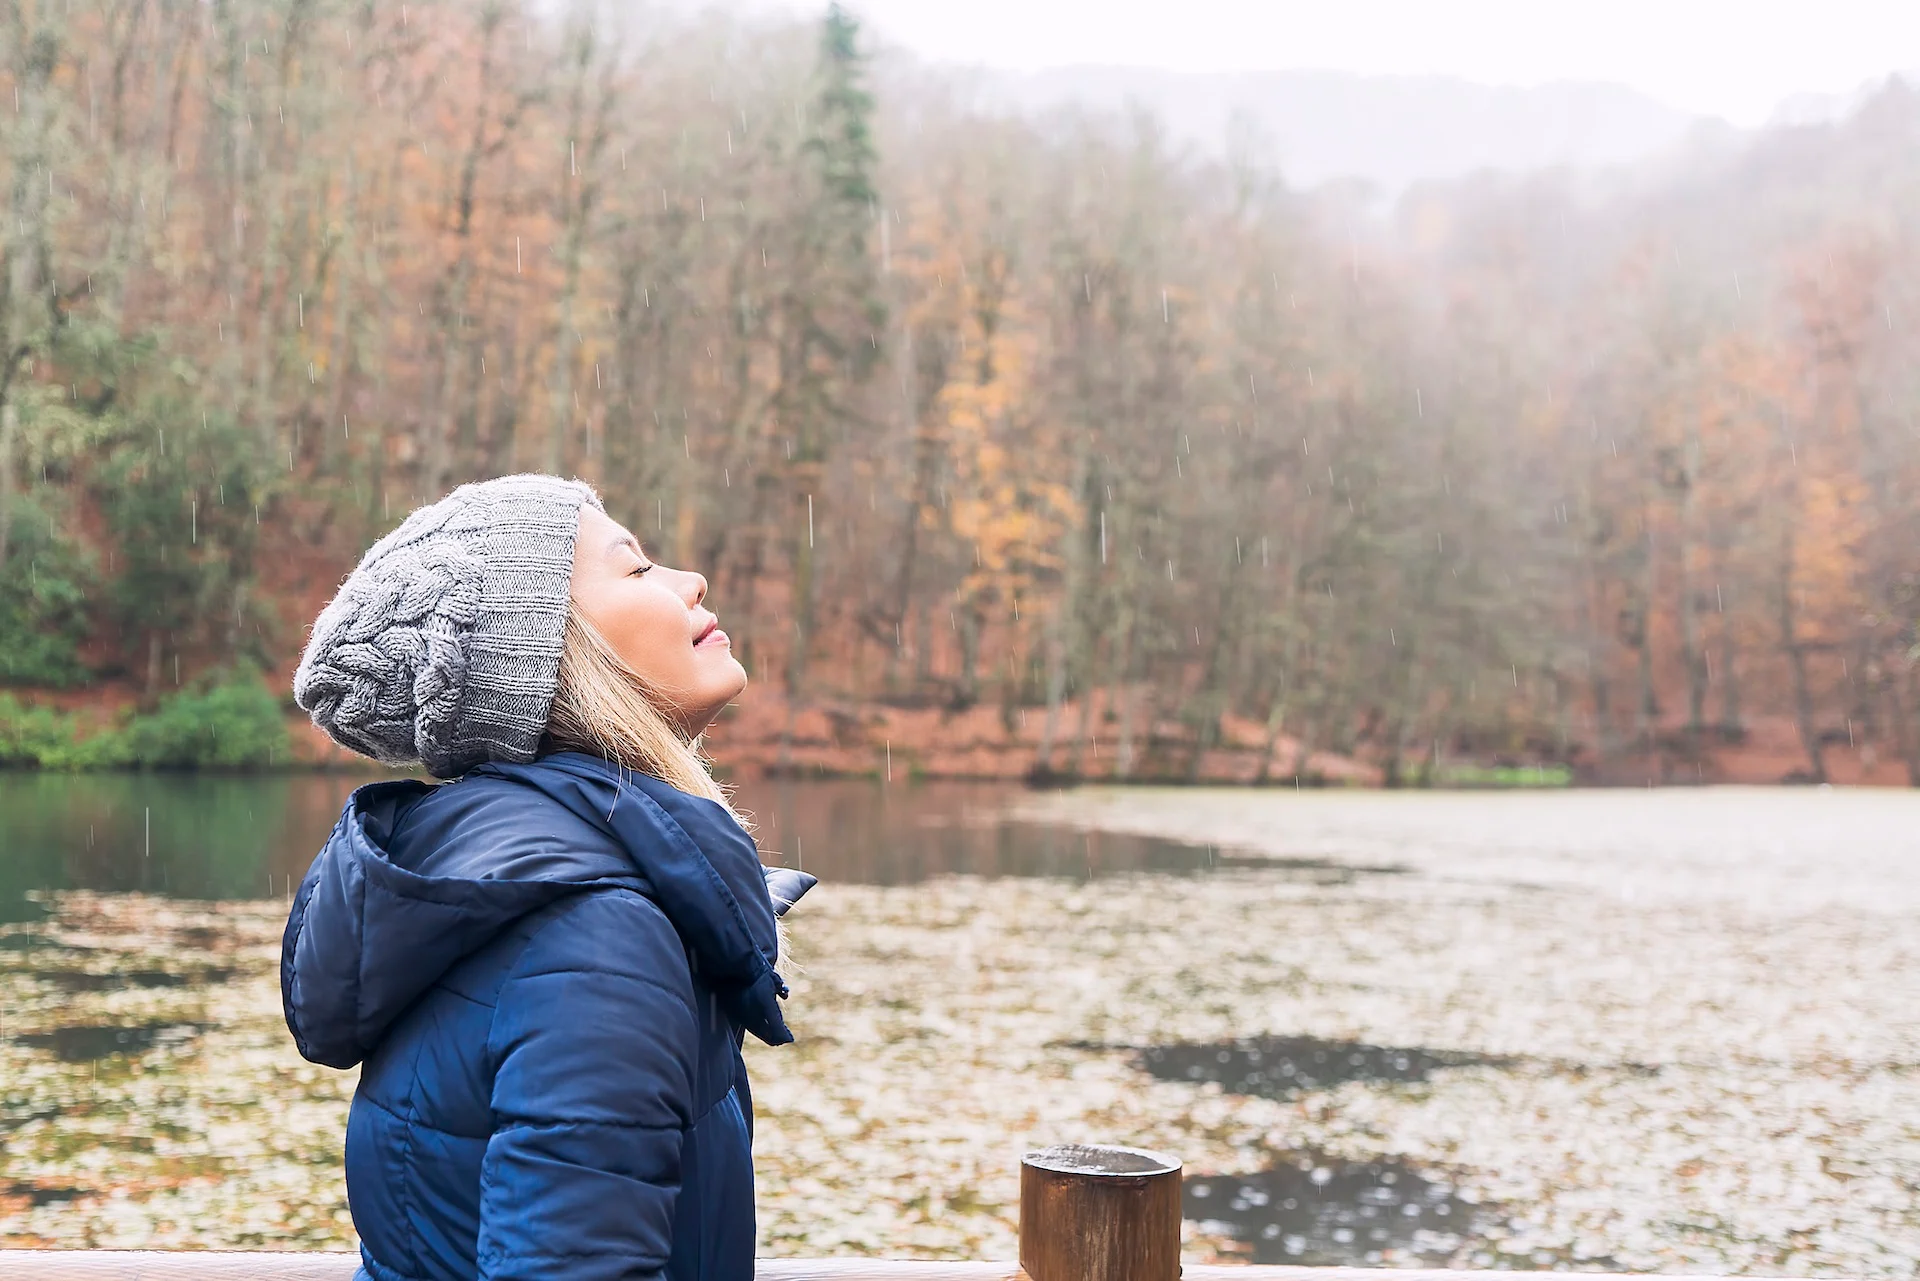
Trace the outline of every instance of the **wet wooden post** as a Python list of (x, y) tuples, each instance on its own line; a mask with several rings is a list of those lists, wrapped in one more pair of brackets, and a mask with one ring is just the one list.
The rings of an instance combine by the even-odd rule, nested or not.
[(1019, 1263), (1031, 1281), (1178, 1281), (1181, 1217), (1181, 1161), (1160, 1153), (1130, 1147), (1067, 1144), (1025, 1153), (1021, 1165), (1019, 1225)]

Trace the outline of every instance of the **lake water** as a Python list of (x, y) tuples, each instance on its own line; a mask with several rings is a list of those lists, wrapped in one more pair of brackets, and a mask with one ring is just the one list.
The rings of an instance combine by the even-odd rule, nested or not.
[[(763, 1254), (1012, 1258), (1019, 1150), (1058, 1141), (1112, 1141), (1175, 1152), (1185, 1158), (1188, 1260), (1912, 1276), (1920, 1257), (1920, 795), (1771, 789), (1541, 794), (1297, 794), (1290, 790), (1091, 787), (1041, 793), (1003, 784), (766, 780), (738, 788), (767, 859), (819, 873), (823, 884), (793, 915), (792, 1047), (748, 1047), (756, 1084)], [(354, 1241), (340, 1181), (340, 1133), (354, 1078), (299, 1061), (280, 1021), (276, 966), (285, 902), (359, 777), (0, 774), (0, 1246), (344, 1248)]]
[[(35, 918), (28, 893), (55, 890), (139, 892), (191, 899), (238, 900), (282, 897), (302, 876), (338, 818), (347, 795), (366, 778), (334, 774), (223, 775), (108, 773), (75, 775), (0, 770), (0, 923)], [(749, 816), (766, 862), (809, 870), (828, 880), (889, 885), (953, 874), (1075, 877), (1140, 870), (1180, 873), (1206, 870), (1211, 860), (1206, 846), (1136, 834), (1083, 833), (1055, 824), (1006, 819), (1000, 811), (1022, 789), (997, 783), (766, 779), (744, 781), (735, 790), (735, 804)]]
[[(86, 1068), (89, 1104), (94, 1103), (102, 1063), (113, 1077), (194, 1062), (210, 1030), (241, 1021), (222, 1017), (227, 995), (259, 965), (275, 914), (336, 822), (347, 795), (365, 776), (281, 772), (256, 776), (111, 773), (74, 775), (0, 772), (0, 928), (0, 977), (26, 993), (12, 1013), (40, 1006), (33, 1030), (15, 1032), (4, 1045), (37, 1054), (33, 1064)], [(738, 785), (735, 802), (749, 817), (766, 862), (810, 870), (834, 885), (911, 886), (944, 876), (1035, 877), (1078, 882), (1133, 872), (1187, 877), (1213, 869), (1220, 852), (1206, 845), (1141, 834), (1095, 832), (1008, 817), (1005, 808), (1024, 789), (1002, 783), (757, 779)], [(0, 1245), (9, 1244), (7, 1209), (74, 1209), (87, 1201), (88, 1187), (62, 1172), (9, 1161), (0, 1146)], [(0, 1109), (0, 1130), (51, 1130), (86, 1109), (30, 1101), (18, 1091)], [(1259, 860), (1280, 875), (1335, 883), (1353, 878), (1355, 871), (1323, 859)], [(90, 910), (134, 925), (116, 946), (86, 935)], [(256, 934), (253, 967), (231, 956), (236, 906)], [(133, 1119), (104, 1151), (109, 1162), (150, 1144)], [(172, 932), (144, 908), (162, 902), (202, 922)], [(57, 1235), (16, 1237), (10, 1243), (71, 1244)], [(0, 1001), (0, 1031), (9, 1011)]]

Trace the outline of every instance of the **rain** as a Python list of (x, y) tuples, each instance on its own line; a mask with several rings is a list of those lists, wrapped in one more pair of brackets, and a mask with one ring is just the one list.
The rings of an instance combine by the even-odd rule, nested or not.
[[(1901, 31), (1821, 61), (1758, 16), (1718, 3), (1574, 52), (1468, 4), (1445, 22), (1409, 11), (1342, 46), (1334, 13), (1291, 23), (1210, 0), (1150, 25), (1063, 0), (1055, 17), (943, 32), (910, 0), (715, 8), (562, 0), (71, 2), (0, 12), (0, 532), (0, 1247), (352, 1249), (340, 1144), (356, 1077), (302, 1061), (282, 1021), (277, 964), (290, 898), (353, 788), (393, 772), (334, 744), (292, 703), (291, 676), (314, 618), (368, 546), (459, 483), (527, 471), (584, 478), (659, 564), (700, 572), (748, 682), (699, 739), (767, 861), (822, 877), (791, 917), (793, 1046), (751, 1048), (762, 1255), (1014, 1259), (1021, 1149), (1092, 1140), (1177, 1152), (1185, 1162), (1183, 1257), (1191, 1261), (1911, 1277), (1920, 1260), (1920, 994), (1909, 927), (1920, 897), (1920, 155), (1920, 80), (1892, 65)], [(1779, 65), (1722, 51), (1681, 76), (1631, 45), (1713, 49), (1718, 21), (1779, 44)]]

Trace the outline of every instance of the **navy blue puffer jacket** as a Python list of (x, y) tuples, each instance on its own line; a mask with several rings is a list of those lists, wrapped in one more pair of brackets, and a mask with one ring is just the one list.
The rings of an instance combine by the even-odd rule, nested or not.
[(286, 1020), (304, 1057), (336, 1068), (363, 1064), (345, 1139), (349, 1202), (370, 1281), (490, 1278), (669, 1278), (673, 1281), (749, 1281), (755, 1247), (751, 1096), (740, 1051), (745, 1030), (774, 1045), (792, 1040), (777, 1000), (788, 993), (775, 969), (775, 915), (813, 883), (803, 874), (762, 868), (752, 839), (718, 804), (578, 753), (558, 753), (525, 765), (488, 764), (445, 786), (398, 780), (358, 788), (294, 898), (283, 942), (281, 977)]

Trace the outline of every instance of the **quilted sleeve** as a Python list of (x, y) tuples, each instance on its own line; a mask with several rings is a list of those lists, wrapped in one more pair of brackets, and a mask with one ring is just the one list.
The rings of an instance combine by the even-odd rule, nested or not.
[(530, 943), (500, 994), (488, 1046), (496, 1069), (492, 1092), (493, 1132), (484, 1158), (477, 1257), (480, 1278), (491, 1280), (563, 1277), (582, 1280), (659, 1277), (671, 1252), (674, 1205), (679, 1192), (682, 1136), (690, 1124), (699, 1027), (688, 964), (677, 934), (659, 909), (635, 893), (587, 893), (544, 925)]

